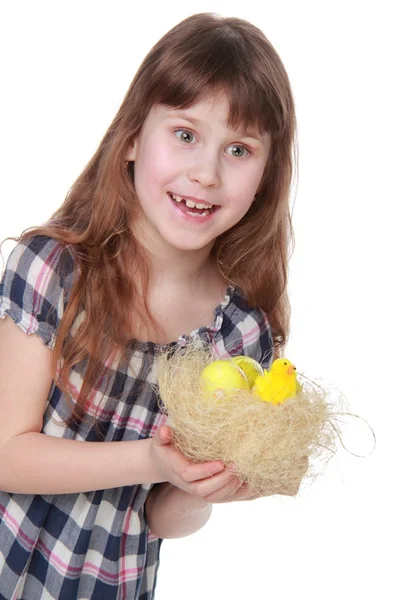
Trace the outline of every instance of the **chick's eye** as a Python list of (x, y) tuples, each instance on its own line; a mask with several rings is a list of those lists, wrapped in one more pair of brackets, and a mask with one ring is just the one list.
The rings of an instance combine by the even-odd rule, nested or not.
[(232, 149), (232, 155), (236, 157), (240, 157), (249, 155), (252, 153), (244, 146), (235, 144), (235, 145), (228, 147)]
[(192, 143), (195, 138), (193, 134), (189, 131), (184, 129), (179, 129), (174, 132), (177, 137), (182, 141), (189, 144)]

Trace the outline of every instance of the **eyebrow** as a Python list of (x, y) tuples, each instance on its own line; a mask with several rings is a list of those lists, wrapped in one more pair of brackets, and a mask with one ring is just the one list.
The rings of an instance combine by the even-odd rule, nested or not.
[[(184, 111), (180, 110), (174, 110), (168, 115), (167, 119), (176, 118), (183, 118), (186, 120), (191, 122), (197, 126), (201, 126), (203, 122), (195, 117), (187, 115)], [(233, 134), (237, 134), (243, 137), (247, 137), (253, 139), (255, 139), (262, 143), (264, 142), (260, 135), (254, 132), (246, 131), (234, 131), (230, 129)], [(229, 129), (226, 122), (224, 122), (225, 127)]]

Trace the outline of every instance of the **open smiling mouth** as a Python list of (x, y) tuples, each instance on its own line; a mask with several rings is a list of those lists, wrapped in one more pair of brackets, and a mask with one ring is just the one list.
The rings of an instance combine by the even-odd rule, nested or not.
[(183, 197), (168, 192), (168, 195), (181, 211), (191, 216), (196, 217), (206, 217), (212, 214), (218, 207), (214, 205), (209, 206), (204, 204), (196, 203)]

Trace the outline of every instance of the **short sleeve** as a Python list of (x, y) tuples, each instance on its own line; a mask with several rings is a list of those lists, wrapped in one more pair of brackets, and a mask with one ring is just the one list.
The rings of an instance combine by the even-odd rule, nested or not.
[(213, 340), (213, 344), (217, 355), (221, 358), (227, 358), (231, 356), (243, 355), (251, 357), (261, 364), (263, 368), (269, 369), (272, 362), (274, 352), (272, 330), (266, 314), (263, 310), (256, 308), (251, 308), (241, 293), (237, 290), (223, 315), (223, 322), (220, 330)]
[(37, 334), (49, 348), (54, 349), (57, 330), (61, 320), (72, 284), (73, 270), (73, 262), (72, 255), (67, 246), (49, 237), (43, 236), (35, 236), (26, 241), (17, 243), (9, 257), (0, 284), (0, 318), (11, 317), (26, 335)]

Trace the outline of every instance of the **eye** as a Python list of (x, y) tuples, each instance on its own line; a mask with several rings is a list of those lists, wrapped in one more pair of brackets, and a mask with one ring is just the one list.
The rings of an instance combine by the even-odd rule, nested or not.
[(240, 157), (244, 156), (251, 155), (251, 151), (247, 148), (244, 146), (235, 144), (235, 145), (228, 147), (233, 149), (233, 151), (232, 155), (236, 157)]
[(194, 134), (189, 131), (185, 129), (179, 129), (174, 131), (175, 135), (182, 141), (189, 144), (195, 139)]

